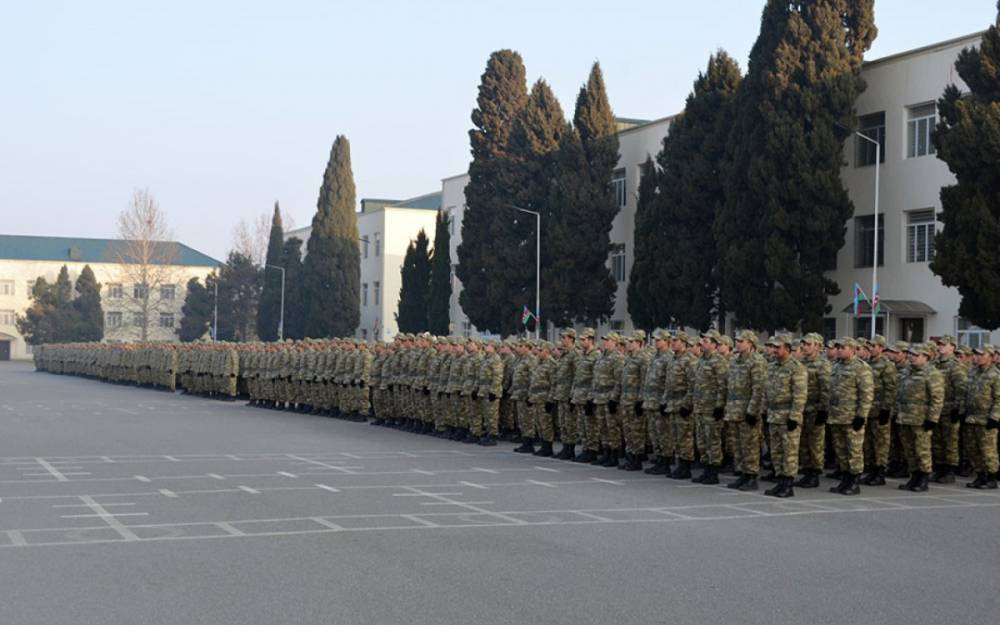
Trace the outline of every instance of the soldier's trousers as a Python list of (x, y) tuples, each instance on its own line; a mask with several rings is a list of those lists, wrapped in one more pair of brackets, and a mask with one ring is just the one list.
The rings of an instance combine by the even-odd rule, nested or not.
[(673, 438), (673, 427), (670, 416), (661, 414), (658, 406), (651, 406), (644, 410), (646, 417), (646, 424), (651, 445), (656, 456), (668, 457), (673, 456), (674, 451)]
[(831, 424), (831, 436), (838, 464), (840, 470), (855, 475), (863, 473), (864, 469), (864, 448), (865, 430), (855, 431), (850, 424)]
[(722, 426), (723, 451), (725, 456), (731, 457), (735, 457), (739, 455), (738, 428), (738, 422), (723, 421)]
[(942, 411), (940, 419), (937, 426), (933, 432), (932, 445), (932, 456), (935, 463), (957, 466), (960, 461), (960, 423), (952, 423), (948, 412)]
[(868, 419), (865, 436), (864, 449), (865, 463), (869, 471), (874, 467), (886, 467), (888, 463), (892, 436), (892, 427), (891, 422), (883, 425), (878, 422), (877, 413)]
[(682, 417), (678, 411), (677, 413), (669, 413), (669, 420), (672, 427), (673, 437), (673, 449), (667, 455), (676, 455), (678, 459), (684, 460), (690, 462), (694, 460), (694, 442), (695, 420), (694, 416)]
[(488, 396), (480, 399), (485, 433), (495, 437), (499, 435), (500, 403), (499, 399), (490, 400)]
[(797, 428), (795, 431), (789, 432), (784, 421), (780, 422), (773, 422), (769, 423), (771, 458), (775, 473), (779, 476), (792, 478), (796, 476), (798, 471), (799, 448), (801, 428)]
[(561, 443), (568, 445), (576, 445), (578, 442), (577, 419), (573, 409), (573, 405), (566, 401), (560, 401), (558, 404), (558, 410), (559, 432)]
[(504, 432), (511, 432), (517, 429), (517, 423), (516, 423), (514, 403), (508, 395), (504, 394), (499, 400), (500, 422), (500, 426)]
[(462, 419), (465, 427), (469, 429), (470, 433), (481, 435), (482, 429), (482, 418), (479, 412), (479, 402), (473, 399), (471, 394), (462, 394), (461, 401)]
[(592, 451), (597, 451), (600, 444), (600, 421), (595, 405), (591, 416), (586, 414), (586, 408), (584, 404), (576, 404), (575, 409), (577, 416), (577, 428), (579, 437), (584, 449)]
[(622, 446), (622, 423), (620, 414), (621, 406), (618, 406), (618, 410), (612, 412), (607, 404), (600, 404), (596, 406), (600, 419), (600, 441), (602, 445), (609, 446), (614, 449), (620, 449)]
[(646, 420), (643, 408), (637, 407), (635, 403), (620, 406), (620, 411), (624, 411), (623, 418), (623, 430), (625, 442), (625, 449), (628, 454), (641, 454), (645, 453), (646, 439)]
[(970, 459), (976, 472), (986, 472), (994, 474), (1000, 469), (1000, 463), (998, 459), (997, 436), (997, 429), (989, 430), (984, 425), (968, 424), (966, 426), (971, 436), (972, 443)]
[(932, 433), (923, 430), (922, 425), (900, 425), (896, 428), (900, 435), (903, 450), (910, 473), (918, 471), (925, 473), (930, 473), (932, 469), (931, 443)]
[(711, 413), (696, 416), (699, 451), (702, 463), (717, 466), (721, 465), (723, 457), (722, 440), (722, 422), (714, 419)]
[(736, 469), (746, 474), (758, 475), (760, 467), (761, 433), (762, 426), (759, 420), (752, 426), (742, 420), (738, 422), (729, 422), (736, 433), (737, 439)]
[(800, 451), (800, 465), (807, 470), (820, 471), (824, 468), (826, 428), (824, 424), (815, 424), (816, 412), (807, 412), (803, 416)]
[(462, 399), (458, 391), (453, 391), (449, 393), (450, 416), (450, 420), (452, 427), (461, 428), (468, 427), (464, 422), (461, 406), (461, 401)]
[(515, 400), (515, 406), (518, 428), (522, 437), (534, 439), (536, 436), (531, 406), (526, 400)]
[(537, 402), (531, 404), (533, 427), (537, 437), (542, 441), (550, 443), (554, 441), (554, 422), (553, 415), (548, 413), (545, 409), (545, 402)]

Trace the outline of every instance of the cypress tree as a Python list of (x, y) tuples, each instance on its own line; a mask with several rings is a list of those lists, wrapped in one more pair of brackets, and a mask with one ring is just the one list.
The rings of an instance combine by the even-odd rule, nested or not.
[(642, 174), (639, 185), (635, 220), (634, 255), (627, 291), (628, 312), (637, 327), (649, 330), (665, 324), (661, 294), (658, 289), (661, 284), (659, 262), (669, 251), (665, 245), (668, 236), (662, 227), (664, 207), (657, 203), (659, 173), (651, 156), (648, 156), (642, 167)]
[(188, 342), (200, 339), (209, 332), (213, 316), (213, 305), (214, 291), (201, 284), (198, 278), (192, 278), (187, 282), (185, 299), (181, 309), (182, 315), (179, 326), (175, 331), (181, 341)]
[(401, 284), (398, 311), (395, 316), (400, 331), (410, 333), (427, 331), (429, 287), (431, 272), (431, 261), (429, 255), (429, 241), (423, 229), (418, 232), (417, 238), (411, 242), (407, 249), (401, 269)]
[(470, 132), (472, 159), (469, 168), (470, 179), (465, 191), (466, 207), (462, 224), (462, 242), (457, 248), (458, 262), (456, 274), (463, 284), (459, 305), (478, 329), (500, 332), (512, 328), (509, 291), (505, 282), (499, 279), (497, 270), (509, 262), (496, 247), (497, 229), (509, 230), (513, 188), (506, 179), (508, 167), (508, 144), (514, 122), (527, 102), (525, 70), (521, 56), (516, 52), (504, 49), (492, 53), (482, 76), (477, 99), (477, 106), (472, 113), (473, 128)]
[(31, 304), (23, 316), (18, 314), (15, 324), (19, 332), (25, 339), (28, 344), (37, 345), (57, 342), (57, 321), (56, 316), (57, 306), (55, 289), (54, 285), (50, 285), (43, 277), (37, 277), (30, 296)]
[(721, 255), (722, 301), (743, 324), (769, 330), (782, 327), (820, 330), (828, 296), (838, 293), (839, 287), (823, 273), (834, 265), (837, 251), (843, 246), (846, 222), (854, 208), (840, 180), (844, 142), (848, 135), (840, 129), (855, 124), (854, 102), (865, 86), (859, 75), (864, 53), (874, 40), (873, 0), (810, 0), (796, 3), (768, 0), (762, 16), (761, 32), (751, 52), (749, 70), (736, 98), (737, 119), (729, 139), (730, 155), (725, 168), (726, 200), (715, 222), (716, 242)]
[(73, 284), (69, 277), (67, 265), (62, 265), (54, 286), (55, 302), (55, 309), (53, 313), (53, 342), (74, 342), (79, 324), (79, 319), (73, 304)]
[(724, 50), (710, 56), (706, 72), (700, 73), (688, 98), (683, 115), (673, 123), (657, 158), (661, 172), (660, 187), (663, 191), (656, 202), (657, 224), (650, 232), (647, 253), (654, 254), (655, 269), (646, 288), (656, 297), (656, 318), (703, 330), (707, 329), (718, 310), (717, 301), (719, 264), (713, 228), (717, 209), (726, 199), (720, 170), (726, 153), (726, 143), (731, 130), (732, 102), (741, 80), (739, 66)]
[(958, 181), (941, 189), (942, 212), (938, 215), (945, 228), (935, 236), (935, 256), (930, 266), (946, 285), (958, 288), (961, 298), (959, 314), (978, 326), (989, 329), (1000, 327), (1000, 228), (1000, 168), (1000, 30), (1000, 15), (997, 22), (986, 31), (978, 48), (967, 48), (960, 53), (955, 65), (958, 74), (969, 88), (969, 93), (964, 95), (953, 85), (948, 86), (938, 104), (940, 118), (934, 137), (937, 156), (947, 164)]
[(435, 335), (442, 336), (448, 335), (450, 331), (450, 299), (452, 291), (451, 278), (450, 235), (450, 220), (443, 211), (439, 211), (436, 218), (434, 246), (431, 264), (431, 272), (427, 308), (427, 321), (428, 331)]
[(218, 333), (217, 340), (232, 341), (251, 341), (256, 338), (255, 323), (260, 290), (261, 271), (248, 256), (240, 252), (231, 251), (219, 274)]
[(304, 264), (303, 287), (308, 296), (305, 306), (303, 330), (308, 337), (340, 337), (352, 335), (360, 322), (360, 263), (357, 245), (358, 235), (355, 207), (355, 187), (352, 174), (349, 143), (346, 137), (338, 136), (334, 142), (320, 191)]
[(77, 279), (75, 287), (78, 296), (72, 302), (76, 324), (74, 340), (88, 342), (102, 340), (104, 333), (104, 315), (101, 302), (100, 285), (89, 265), (85, 265)]
[[(282, 279), (281, 272), (272, 266), (283, 267), (282, 263), (283, 239), (283, 227), (279, 204), (275, 202), (264, 268), (262, 268), (263, 274), (263, 283), (257, 315), (257, 333), (262, 341), (273, 341), (277, 339), (280, 314)], [(286, 300), (287, 298), (287, 283), (286, 286)]]
[(284, 242), (281, 255), (281, 266), (285, 268), (286, 289), (284, 323), (284, 338), (299, 339), (305, 338), (303, 327), (303, 322), (305, 311), (305, 298), (302, 284), (304, 268), (301, 251), (303, 241), (296, 237), (292, 237)]

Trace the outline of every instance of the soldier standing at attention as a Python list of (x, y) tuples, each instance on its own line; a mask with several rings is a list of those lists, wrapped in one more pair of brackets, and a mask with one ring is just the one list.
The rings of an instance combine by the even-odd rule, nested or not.
[(704, 466), (703, 473), (691, 481), (710, 485), (719, 483), (718, 473), (722, 463), (722, 423), (725, 413), (726, 373), (726, 363), (724, 358), (717, 350), (720, 337), (717, 331), (711, 330), (702, 334), (701, 343), (702, 353), (694, 373), (692, 402), (701, 459)]
[(997, 445), (997, 432), (1000, 425), (1000, 370), (991, 364), (995, 350), (992, 345), (984, 345), (973, 350), (973, 364), (968, 383), (966, 405), (968, 412), (965, 424), (970, 441), (970, 458), (977, 478), (965, 485), (970, 488), (983, 489), (997, 489), (997, 473), (1000, 469)]
[(692, 405), (694, 373), (699, 357), (699, 345), (693, 338), (682, 332), (678, 332), (670, 343), (673, 355), (666, 372), (660, 410), (663, 415), (667, 416), (672, 433), (673, 448), (667, 451), (667, 455), (677, 455), (677, 465), (668, 476), (673, 479), (691, 479), (690, 467), (694, 459), (694, 422)]
[(590, 463), (608, 467), (617, 465), (618, 447), (622, 432), (618, 426), (618, 400), (620, 393), (620, 374), (623, 358), (618, 348), (620, 336), (614, 331), (604, 335), (601, 358), (594, 364), (593, 375), (593, 401), (600, 431), (601, 454)]
[(895, 399), (897, 383), (897, 373), (895, 363), (885, 355), (886, 341), (882, 335), (876, 335), (870, 345), (870, 364), (873, 374), (874, 399), (867, 425), (865, 441), (865, 460), (868, 473), (861, 481), (867, 485), (884, 485), (891, 444), (891, 412)]
[(968, 369), (955, 355), (955, 342), (953, 337), (946, 335), (935, 340), (940, 355), (934, 364), (943, 373), (945, 396), (941, 417), (933, 435), (933, 445), (932, 456), (937, 465), (936, 470), (930, 479), (935, 482), (946, 484), (955, 482), (955, 473), (960, 462), (960, 436), (961, 420), (965, 410), (965, 403)]
[(577, 420), (577, 433), (582, 446), (581, 452), (574, 458), (575, 462), (592, 462), (597, 456), (596, 452), (599, 445), (599, 423), (597, 419), (593, 399), (593, 378), (594, 366), (601, 354), (594, 344), (595, 332), (593, 328), (584, 328), (579, 335), (580, 352), (575, 365), (573, 383), (571, 393), (571, 400)]
[(482, 409), (483, 430), (478, 443), (483, 446), (495, 446), (499, 433), (500, 397), (502, 393), (503, 371), (503, 363), (496, 349), (497, 345), (495, 341), (485, 343), (480, 363), (478, 378), (478, 394)]
[(530, 378), (528, 384), (528, 402), (532, 417), (534, 429), (541, 445), (534, 455), (542, 457), (551, 457), (553, 453), (552, 445), (554, 440), (554, 417), (556, 410), (556, 405), (552, 396), (555, 378), (556, 362), (552, 357), (552, 346), (546, 342), (542, 342), (537, 350), (537, 361), (534, 367), (530, 372)]
[(555, 390), (553, 397), (557, 404), (559, 433), (562, 447), (555, 457), (562, 460), (572, 460), (575, 456), (575, 445), (579, 442), (575, 415), (570, 401), (573, 383), (576, 362), (579, 357), (579, 351), (576, 347), (576, 333), (574, 329), (569, 328), (562, 331), (560, 341), (563, 352), (557, 362), (555, 378)]
[(767, 371), (767, 365), (764, 359), (756, 350), (758, 339), (754, 331), (744, 330), (739, 333), (735, 344), (736, 354), (731, 360), (728, 369), (725, 420), (736, 433), (736, 468), (740, 473), (739, 478), (727, 487), (743, 491), (757, 491), (761, 443), (760, 436), (761, 428), (760, 417), (763, 409), (764, 393)]
[(805, 366), (791, 356), (791, 338), (786, 335), (777, 335), (768, 340), (768, 345), (772, 347), (773, 363), (769, 368), (765, 388), (767, 418), (769, 426), (771, 456), (777, 475), (777, 485), (765, 491), (766, 495), (785, 498), (794, 496), (793, 480), (798, 468), (798, 452), (801, 423), (808, 394), (808, 373)]
[[(644, 378), (651, 359), (651, 353), (644, 349), (646, 334), (641, 330), (636, 330), (629, 339), (626, 346), (627, 356), (622, 368), (620, 385), (621, 391), (619, 412), (622, 417), (622, 421), (625, 444), (625, 462), (618, 467), (627, 471), (639, 471), (643, 468), (642, 463), (645, 453), (646, 433), (642, 394)], [(658, 413), (658, 406), (654, 411)]]
[(941, 414), (945, 396), (943, 374), (935, 366), (929, 363), (929, 348), (923, 344), (912, 344), (908, 349), (910, 361), (907, 375), (900, 381), (897, 402), (896, 420), (905, 457), (910, 473), (910, 480), (905, 484), (899, 485), (899, 489), (925, 493), (928, 487), (928, 477), (932, 468), (931, 438)]
[(642, 413), (645, 419), (645, 427), (648, 432), (655, 457), (653, 466), (645, 470), (645, 473), (653, 475), (665, 475), (670, 472), (673, 449), (672, 428), (669, 418), (661, 409), (661, 398), (663, 397), (667, 371), (673, 357), (670, 347), (670, 332), (658, 328), (653, 333), (655, 351), (646, 368), (640, 393)]
[(874, 397), (871, 369), (855, 355), (857, 343), (854, 339), (845, 338), (837, 341), (838, 359), (832, 370), (829, 415), (829, 420), (833, 445), (842, 477), (838, 485), (830, 488), (830, 492), (846, 495), (856, 495), (860, 493), (859, 483), (864, 467), (864, 430)]
[(532, 370), (537, 366), (537, 357), (533, 354), (527, 338), (516, 346), (515, 352), (518, 356), (518, 360), (513, 372), (510, 393), (513, 402), (522, 443), (519, 447), (513, 450), (517, 453), (534, 454), (533, 441), (535, 437), (535, 431), (533, 419), (528, 401), (528, 395)]
[(824, 344), (822, 336), (816, 333), (808, 333), (800, 342), (801, 357), (800, 361), (806, 367), (808, 375), (808, 396), (803, 418), (803, 430), (801, 435), (800, 458), (804, 476), (793, 485), (804, 488), (813, 488), (818, 487), (824, 464), (825, 452), (826, 425), (828, 418), (828, 407), (830, 396), (831, 361), (819, 354)]

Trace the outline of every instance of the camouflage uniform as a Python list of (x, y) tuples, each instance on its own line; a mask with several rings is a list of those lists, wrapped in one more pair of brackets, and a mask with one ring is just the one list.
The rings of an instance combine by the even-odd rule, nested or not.
[[(975, 365), (970, 369), (965, 405), (968, 412), (965, 424), (971, 440), (970, 459), (978, 477), (966, 486), (974, 488), (986, 488), (993, 489), (997, 487), (997, 473), (1000, 469), (1000, 459), (998, 461), (997, 434), (1000, 423), (1000, 371), (994, 366), (987, 365), (983, 366)], [(977, 355), (992, 354), (994, 350), (990, 346), (974, 350)]]
[[(668, 369), (673, 359), (673, 354), (668, 347), (657, 351), (650, 359), (645, 369), (640, 395), (642, 402), (642, 411), (646, 420), (645, 424), (656, 460), (658, 464), (646, 472), (653, 474), (664, 474), (669, 466), (669, 459), (673, 454), (673, 446), (672, 425), (665, 410), (666, 406), (662, 402)], [(671, 337), (666, 331), (658, 330), (654, 333), (654, 338), (659, 341), (668, 341)]]
[[(555, 377), (555, 389), (553, 397), (557, 403), (559, 436), (564, 448), (558, 456), (563, 459), (572, 459), (573, 448), (579, 441), (576, 423), (576, 416), (573, 412), (573, 407), (570, 402), (576, 363), (580, 356), (580, 352), (575, 346), (562, 353), (557, 362)], [(575, 331), (571, 334), (575, 339)]]
[[(833, 366), (830, 387), (829, 421), (832, 440), (840, 470), (845, 476), (839, 487), (830, 490), (837, 492), (852, 490), (864, 468), (864, 458), (863, 447), (865, 434), (864, 428), (874, 397), (872, 372), (868, 365), (855, 355), (849, 358), (840, 360)], [(845, 339), (844, 346), (854, 346), (854, 339)]]
[[(767, 420), (769, 425), (770, 445), (772, 462), (779, 480), (779, 487), (766, 493), (781, 496), (792, 496), (792, 481), (798, 470), (798, 451), (801, 425), (806, 402), (808, 397), (808, 373), (805, 366), (790, 355), (783, 361), (775, 360), (769, 365), (765, 389)], [(790, 341), (787, 337), (773, 337), (769, 344), (780, 346), (788, 345)]]
[[(940, 418), (945, 396), (943, 373), (930, 363), (919, 365), (911, 363), (908, 369), (908, 374), (900, 381), (896, 403), (896, 423), (899, 427), (901, 442), (911, 476), (910, 482), (900, 488), (926, 490), (926, 479), (932, 468), (931, 443), (932, 431)], [(910, 353), (928, 355), (928, 349), (922, 345), (910, 346)]]
[(869, 471), (884, 477), (886, 467), (888, 463), (891, 443), (891, 413), (895, 400), (897, 385), (897, 368), (884, 354), (872, 358), (870, 364), (873, 373), (874, 399), (868, 421), (865, 442), (865, 461)]
[[(694, 459), (694, 431), (695, 423), (693, 415), (693, 384), (697, 359), (691, 352), (686, 349), (675, 352), (666, 369), (662, 397), (660, 401), (662, 411), (668, 418), (671, 426), (673, 447), (667, 453), (668, 457), (674, 455), (678, 458), (678, 465), (671, 477), (683, 479), (684, 474), (690, 475), (689, 466)], [(688, 336), (682, 335), (675, 338), (675, 344), (680, 343), (689, 344)]]
[[(727, 364), (723, 356), (716, 350), (706, 350), (698, 361), (694, 374), (692, 401), (699, 451), (703, 463), (714, 470), (721, 466), (723, 458), (721, 431), (721, 423), (725, 413), (726, 394)], [(717, 332), (705, 333), (704, 337), (717, 340)]]
[[(948, 356), (943, 356), (934, 363), (943, 376), (945, 396), (940, 419), (932, 437), (932, 457), (939, 470), (935, 474), (934, 481), (945, 483), (954, 482), (953, 472), (957, 469), (960, 461), (960, 439), (961, 417), (965, 412), (966, 389), (969, 369), (952, 354)], [(944, 340), (954, 342), (950, 337), (943, 337)]]
[[(730, 362), (727, 374), (725, 415), (724, 419), (735, 429), (737, 436), (737, 448), (736, 469), (743, 474), (736, 488), (752, 482), (759, 472), (762, 424), (760, 418), (763, 410), (764, 394), (764, 386), (767, 374), (767, 364), (763, 357), (752, 349), (744, 353), (737, 353)], [(752, 332), (744, 331), (737, 337), (741, 341), (745, 340), (756, 346), (757, 338)]]
[(503, 373), (503, 363), (501, 357), (495, 352), (484, 353), (480, 361), (478, 376), (478, 392), (483, 417), (485, 440), (481, 440), (480, 444), (489, 445), (499, 434), (500, 398), (502, 393)]
[[(652, 355), (641, 347), (641, 343), (645, 341), (645, 333), (637, 330), (629, 340), (633, 344), (639, 341), (640, 347), (629, 352), (622, 366), (620, 386), (621, 391), (619, 412), (622, 416), (625, 450), (630, 462), (645, 452), (646, 439), (645, 416), (642, 394), (646, 372), (652, 359)], [(658, 405), (653, 412), (659, 413)]]
[(531, 373), (537, 363), (537, 357), (529, 351), (520, 355), (513, 372), (510, 393), (511, 399), (514, 403), (515, 414), (520, 434), (529, 444), (536, 436), (533, 418), (528, 403), (528, 396)]
[(542, 456), (551, 456), (554, 437), (554, 415), (556, 406), (553, 396), (556, 368), (556, 361), (549, 355), (543, 354), (538, 359), (531, 371), (528, 385), (527, 400), (530, 406), (533, 423), (533, 428), (541, 442), (543, 448), (536, 454)]
[[(576, 456), (581, 460), (586, 460), (599, 448), (599, 421), (596, 415), (595, 405), (593, 401), (593, 377), (594, 367), (597, 361), (601, 356), (600, 350), (595, 347), (588, 351), (580, 353), (575, 364), (573, 383), (571, 393), (571, 399), (577, 419), (577, 431), (584, 450), (583, 456)], [(588, 335), (593, 336), (593, 329), (586, 329), (581, 334), (581, 339)]]
[[(804, 411), (800, 450), (800, 463), (807, 477), (816, 479), (803, 480), (799, 485), (807, 487), (818, 485), (818, 478), (824, 467), (826, 435), (830, 397), (832, 367), (830, 360), (820, 354), (799, 360), (806, 367), (808, 378), (808, 391), (806, 405)], [(810, 334), (803, 338), (810, 341), (818, 340), (822, 345), (822, 336)]]
[[(608, 448), (616, 453), (620, 447), (622, 439), (622, 433), (619, 409), (621, 370), (624, 359), (617, 347), (613, 347), (604, 351), (601, 357), (595, 363), (593, 370), (593, 401), (600, 430), (599, 439), (601, 444), (605, 449), (605, 453), (611, 453)], [(618, 334), (612, 333), (604, 338), (617, 344), (619, 339)]]

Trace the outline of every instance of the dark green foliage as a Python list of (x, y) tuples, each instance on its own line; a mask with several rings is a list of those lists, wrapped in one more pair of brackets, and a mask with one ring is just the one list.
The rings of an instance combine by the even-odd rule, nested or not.
[(663, 312), (665, 308), (660, 290), (662, 279), (659, 267), (661, 259), (672, 252), (663, 246), (670, 236), (664, 226), (664, 211), (657, 201), (659, 173), (651, 156), (647, 156), (643, 166), (639, 185), (635, 220), (634, 255), (627, 291), (628, 310), (635, 326), (648, 330), (668, 324)]
[(852, 127), (855, 121), (854, 102), (865, 86), (859, 76), (863, 55), (877, 34), (873, 20), (873, 0), (811, 0), (794, 3), (780, 0), (769, 0), (763, 12), (760, 35), (751, 52), (748, 73), (735, 99), (736, 116), (730, 138), (729, 158), (725, 166), (726, 198), (715, 221), (715, 236), (720, 258), (722, 300), (742, 324), (769, 330), (783, 327), (820, 330), (828, 296), (839, 292), (838, 286), (823, 273), (834, 265), (837, 251), (843, 246), (846, 220), (855, 212), (840, 179), (844, 142), (848, 136), (840, 127)]
[(38, 277), (33, 287), (31, 295), (32, 303), (23, 315), (17, 315), (16, 326), (28, 344), (35, 345), (58, 342), (57, 301), (54, 285), (50, 285), (44, 278)]
[(73, 286), (69, 277), (67, 265), (63, 265), (61, 268), (54, 286), (55, 290), (56, 305), (62, 309), (68, 306), (72, 299)]
[(302, 285), (304, 268), (301, 250), (303, 241), (296, 237), (292, 237), (284, 242), (281, 255), (281, 266), (285, 268), (286, 289), (284, 323), (284, 338), (301, 339), (305, 337), (303, 328), (305, 308), (307, 298)]
[(234, 251), (229, 254), (226, 264), (220, 269), (218, 295), (218, 329), (217, 340), (232, 341), (251, 341), (256, 339), (255, 323), (261, 285), (261, 271), (249, 257), (239, 252)]
[(272, 267), (276, 266), (281, 267), (283, 244), (283, 228), (279, 204), (275, 202), (265, 263), (263, 270), (263, 285), (258, 306), (256, 323), (258, 336), (263, 341), (275, 341), (278, 337), (278, 328), (280, 313), (282, 280), (280, 271)]
[(401, 269), (401, 284), (398, 311), (395, 316), (400, 331), (410, 333), (427, 331), (429, 287), (431, 272), (431, 262), (429, 254), (429, 241), (423, 229), (421, 229), (416, 239), (408, 246)]
[[(213, 317), (214, 289), (202, 285), (198, 278), (191, 278), (186, 285), (186, 291), (185, 300), (181, 310), (182, 316), (179, 326), (175, 331), (181, 341), (188, 342), (200, 339), (209, 332)], [(214, 286), (215, 275), (214, 273), (205, 280), (210, 286)]]
[(668, 323), (705, 330), (718, 315), (718, 257), (713, 229), (716, 212), (726, 198), (721, 171), (734, 112), (732, 102), (741, 80), (739, 66), (724, 50), (710, 56), (706, 72), (700, 73), (688, 98), (683, 115), (674, 121), (658, 155), (660, 194), (637, 220), (636, 259), (633, 271), (643, 272), (636, 290), (641, 291), (643, 320), (651, 327)]
[[(464, 284), (459, 303), (476, 328), (500, 333), (518, 329), (511, 289), (524, 288), (523, 284), (512, 285), (509, 277), (498, 270), (518, 262), (507, 247), (511, 239), (513, 215), (508, 205), (514, 203), (514, 189), (509, 180), (508, 146), (515, 119), (519, 116), (527, 101), (525, 70), (520, 54), (510, 50), (500, 50), (491, 54), (481, 79), (476, 108), (472, 114), (473, 128), (470, 132), (472, 159), (469, 168), (470, 180), (465, 190), (466, 208), (462, 224), (462, 242), (457, 249), (458, 263), (456, 275)], [(516, 275), (513, 280), (523, 280), (524, 276)], [(518, 297), (522, 305), (529, 303)]]
[(305, 305), (303, 327), (306, 335), (315, 338), (353, 336), (360, 319), (360, 263), (357, 244), (358, 236), (355, 208), (355, 188), (351, 169), (350, 146), (346, 137), (338, 136), (334, 142), (321, 187), (304, 265), (303, 287), (308, 296)]
[(89, 342), (102, 340), (104, 332), (104, 315), (101, 303), (100, 291), (101, 287), (89, 265), (85, 265), (77, 279), (75, 287), (77, 295), (72, 304), (75, 326), (73, 341)]
[(451, 278), (450, 235), (450, 221), (448, 217), (443, 211), (439, 211), (436, 218), (434, 245), (431, 263), (431, 271), (427, 307), (427, 319), (428, 331), (435, 335), (444, 336), (450, 334), (450, 300), (452, 291)]
[(944, 161), (957, 179), (956, 184), (941, 188), (942, 212), (938, 215), (945, 228), (935, 236), (935, 256), (930, 267), (947, 286), (957, 287), (961, 296), (959, 314), (978, 326), (989, 329), (1000, 327), (1000, 184), (1000, 39), (999, 21), (986, 31), (978, 48), (965, 49), (961, 52), (955, 65), (958, 74), (971, 91), (964, 97), (954, 85), (948, 86), (938, 104), (940, 118), (934, 139), (938, 157)]

